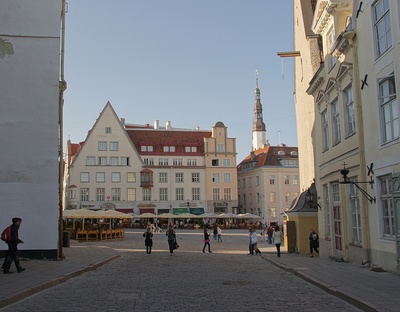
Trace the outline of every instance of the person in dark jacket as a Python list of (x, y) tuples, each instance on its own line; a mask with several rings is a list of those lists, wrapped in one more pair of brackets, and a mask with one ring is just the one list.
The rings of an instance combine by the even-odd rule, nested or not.
[(17, 217), (16, 217), (12, 219), (11, 232), (11, 240), (6, 242), (8, 245), (8, 249), (7, 256), (4, 263), (2, 267), (3, 269), (3, 273), (6, 274), (10, 274), (10, 268), (13, 261), (14, 261), (16, 268), (19, 273), (25, 270), (25, 268), (21, 267), (18, 252), (18, 247), (17, 249), (18, 244), (20, 244), (24, 242), (18, 238), (18, 232), (22, 219)]
[(151, 254), (151, 250), (153, 245), (153, 241), (152, 236), (153, 238), (153, 233), (151, 232), (151, 228), (147, 227), (146, 231), (143, 235), (144, 238), (145, 236), (145, 240), (146, 252), (147, 254)]
[(170, 253), (171, 257), (173, 255), (174, 245), (176, 242), (176, 234), (172, 224), (170, 224), (167, 231), (166, 230), (166, 234), (168, 241)]
[(316, 253), (319, 254), (319, 249), (318, 251), (319, 243), (319, 237), (317, 233), (312, 229), (310, 229), (309, 242), (310, 240), (310, 257), (313, 257), (313, 251), (314, 249)]
[(210, 247), (210, 240), (209, 238), (210, 236), (207, 230), (207, 228), (204, 228), (204, 240), (203, 238), (204, 246), (202, 252), (205, 253), (205, 249), (207, 245), (208, 247), (208, 252), (211, 253), (212, 253)]

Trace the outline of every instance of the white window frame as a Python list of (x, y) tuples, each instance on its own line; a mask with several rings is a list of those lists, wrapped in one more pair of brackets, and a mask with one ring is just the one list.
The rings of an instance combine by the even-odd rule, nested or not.
[(94, 156), (86, 156), (86, 165), (88, 166), (92, 166), (96, 165), (96, 157)]
[(105, 172), (96, 172), (96, 183), (105, 183)]
[(120, 183), (121, 181), (121, 173), (119, 172), (112, 172), (111, 175), (111, 182), (114, 183)]
[(337, 97), (335, 100), (331, 102), (330, 107), (331, 107), (332, 127), (332, 146), (339, 144), (341, 141), (340, 117), (340, 111), (338, 99)]
[(168, 173), (164, 172), (160, 172), (159, 175), (159, 183), (168, 183)]
[(390, 142), (399, 138), (399, 104), (397, 100), (396, 87), (395, 79), (393, 75), (392, 75), (379, 81), (379, 87), (378, 91), (379, 95), (378, 100), (379, 100), (381, 129), (382, 135), (381, 134), (382, 144)]
[(89, 183), (90, 181), (90, 173), (88, 172), (81, 172), (80, 175), (80, 182), (83, 183)]
[(194, 200), (195, 202), (195, 200), (199, 201), (200, 199), (200, 188), (192, 188), (192, 200)]
[(159, 191), (159, 200), (162, 201), (168, 201), (168, 188), (160, 188)]
[(111, 141), (109, 144), (109, 150), (112, 151), (119, 151), (119, 142), (115, 141)]
[(374, 30), (374, 42), (376, 57), (378, 58), (385, 53), (388, 49), (392, 47), (392, 35), (390, 11), (390, 5), (389, 0), (379, 0), (374, 4), (372, 6), (372, 10)]
[(379, 185), (379, 199), (380, 215), (382, 226), (381, 234), (382, 238), (389, 239), (394, 239), (396, 234), (395, 231), (395, 219), (393, 203), (392, 198), (391, 177), (389, 174), (384, 176), (378, 177)]
[(130, 183), (135, 183), (136, 181), (136, 173), (134, 172), (127, 172), (127, 182)]
[(230, 183), (231, 181), (231, 174), (229, 173), (224, 173), (224, 182), (226, 183)]
[(176, 201), (183, 201), (184, 199), (184, 188), (176, 188), (176, 193), (175, 191), (176, 197)]
[(199, 183), (200, 181), (200, 173), (196, 172), (191, 174), (192, 176), (192, 182), (195, 183)]
[(150, 201), (151, 201), (151, 188), (142, 188), (142, 200), (147, 202)]
[(130, 201), (136, 201), (136, 188), (128, 188), (127, 191), (127, 200)]
[(81, 188), (80, 191), (80, 201), (89, 201), (90, 197), (89, 196), (89, 188)]
[(329, 148), (329, 133), (328, 116), (326, 108), (325, 110), (321, 112), (321, 128), (322, 136), (321, 134), (322, 144), (322, 151), (324, 152), (328, 150)]
[(121, 189), (119, 188), (112, 188), (111, 191), (111, 200), (114, 201), (120, 201), (121, 199)]
[(215, 183), (221, 182), (220, 181), (220, 174), (218, 173), (212, 173), (212, 182)]
[(356, 132), (355, 110), (353, 96), (353, 90), (352, 85), (349, 85), (343, 92), (343, 102), (345, 114), (345, 132), (346, 138), (351, 136), (355, 134)]

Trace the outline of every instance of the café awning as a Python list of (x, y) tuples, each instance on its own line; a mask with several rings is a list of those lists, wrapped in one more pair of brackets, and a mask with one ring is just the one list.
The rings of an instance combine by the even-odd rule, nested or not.
[(173, 214), (177, 215), (185, 213), (189, 213), (188, 208), (173, 208)]
[(189, 208), (189, 211), (191, 214), (198, 215), (204, 214), (204, 208), (199, 208), (195, 207), (197, 208)]

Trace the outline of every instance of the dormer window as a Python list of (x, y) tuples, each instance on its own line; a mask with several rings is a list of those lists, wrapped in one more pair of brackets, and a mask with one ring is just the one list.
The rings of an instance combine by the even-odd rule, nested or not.
[(278, 151), (278, 155), (285, 155), (285, 152), (283, 150), (279, 150), (281, 151)]
[(143, 145), (141, 147), (141, 151), (144, 152), (153, 152), (153, 146), (149, 146)]
[(292, 156), (296, 156), (299, 154), (295, 151), (291, 151), (290, 154)]
[(105, 133), (109, 134), (110, 132), (111, 134), (111, 127), (106, 127), (105, 129)]
[(175, 146), (163, 146), (163, 151), (166, 152), (175, 152)]
[(193, 153), (197, 152), (197, 147), (195, 146), (186, 146), (185, 148), (185, 152), (188, 153)]

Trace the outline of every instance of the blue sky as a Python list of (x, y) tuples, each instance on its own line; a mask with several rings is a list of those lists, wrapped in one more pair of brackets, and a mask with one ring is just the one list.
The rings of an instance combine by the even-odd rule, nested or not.
[(119, 117), (125, 118), (128, 123), (153, 124), (154, 120), (160, 120), (160, 126), (171, 120), (172, 127), (209, 130), (218, 121), (223, 121), (228, 128), (228, 135), (237, 141), (238, 163), (251, 151), (255, 80), (255, 71), (259, 70), (259, 84), (264, 121), (267, 128), (267, 136), (272, 146), (283, 142), (289, 146), (297, 146), (296, 122), (293, 95), (293, 60), (287, 59), (281, 61), (276, 52), (293, 50), (293, 1), (239, 0), (68, 0), (68, 12), (66, 16), (65, 78), (69, 86), (65, 92), (64, 113), (64, 138), (76, 142), (83, 141), (105, 105), (109, 100)]

